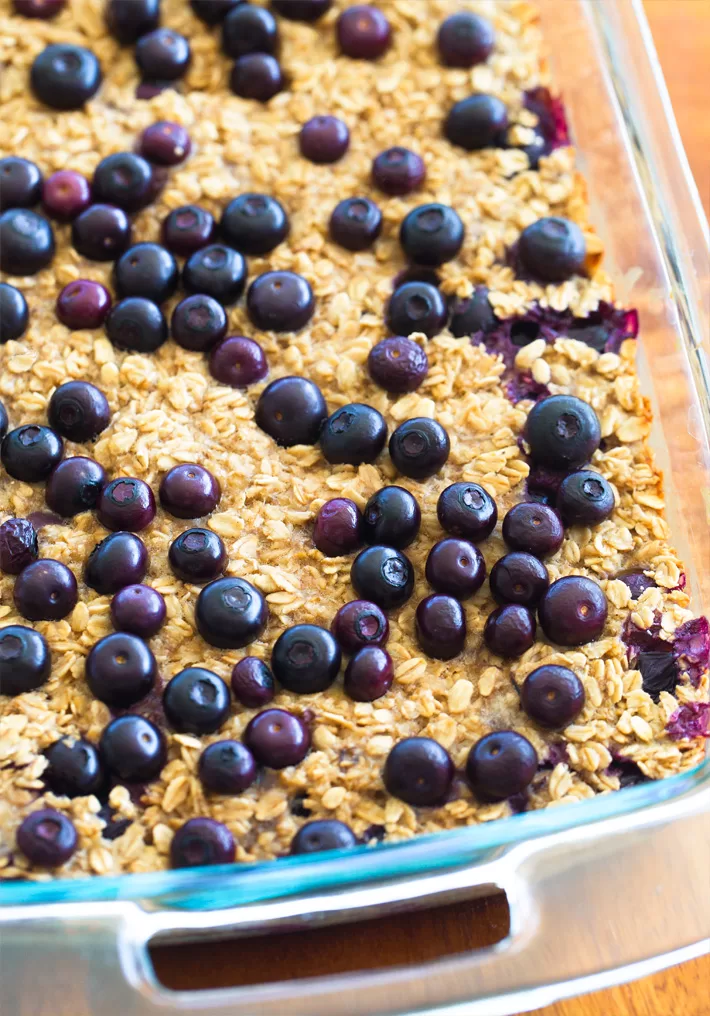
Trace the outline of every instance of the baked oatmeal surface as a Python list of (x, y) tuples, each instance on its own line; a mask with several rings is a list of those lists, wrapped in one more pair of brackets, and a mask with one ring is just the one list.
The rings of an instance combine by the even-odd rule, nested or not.
[[(634, 340), (626, 339), (617, 352), (600, 352), (575, 338), (537, 339), (518, 349), (513, 368), (552, 393), (575, 394), (597, 410), (603, 440), (590, 465), (613, 484), (617, 503), (611, 518), (594, 527), (569, 527), (560, 550), (546, 562), (552, 580), (570, 574), (594, 577), (607, 595), (609, 615), (601, 640), (563, 651), (539, 637), (518, 660), (494, 656), (481, 640), (485, 620), (495, 606), (487, 581), (465, 607), (468, 635), (464, 653), (445, 663), (424, 656), (414, 635), (415, 606), (431, 592), (423, 575), (426, 556), (443, 534), (435, 510), (440, 491), (458, 479), (480, 483), (496, 498), (500, 520), (513, 503), (526, 499), (527, 458), (519, 440), (532, 401), (510, 401), (511, 366), (467, 338), (414, 336), (429, 354), (430, 372), (415, 393), (391, 396), (371, 382), (365, 362), (372, 346), (388, 334), (383, 315), (396, 276), (407, 267), (397, 235), (404, 214), (429, 200), (451, 205), (467, 230), (462, 251), (438, 270), (443, 294), (465, 297), (484, 284), (499, 319), (539, 306), (584, 317), (614, 297), (571, 147), (558, 147), (532, 171), (521, 149), (462, 150), (443, 138), (441, 124), (450, 105), (476, 91), (494, 94), (508, 106), (515, 143), (527, 144), (538, 117), (523, 105), (525, 91), (549, 84), (535, 7), (526, 2), (394, 0), (380, 4), (392, 26), (392, 46), (383, 58), (372, 63), (337, 55), (334, 28), (341, 0), (315, 26), (280, 19), (281, 60), (289, 85), (266, 104), (239, 98), (228, 89), (230, 62), (220, 51), (219, 33), (196, 18), (186, 0), (162, 0), (162, 23), (189, 37), (193, 60), (184, 80), (146, 100), (135, 97), (139, 79), (132, 47), (121, 48), (105, 29), (102, 0), (72, 0), (52, 22), (15, 17), (9, 0), (0, 0), (0, 152), (36, 161), (45, 175), (67, 167), (90, 177), (101, 157), (133, 148), (142, 129), (161, 119), (187, 127), (193, 153), (170, 173), (160, 198), (134, 217), (134, 241), (159, 241), (161, 222), (171, 209), (195, 202), (218, 216), (229, 200), (247, 190), (273, 194), (289, 212), (291, 233), (269, 256), (247, 258), (249, 280), (270, 269), (294, 270), (311, 282), (317, 306), (309, 325), (295, 335), (255, 331), (241, 302), (228, 309), (229, 333), (256, 337), (270, 362), (267, 380), (241, 391), (212, 379), (205, 357), (169, 341), (153, 354), (120, 352), (100, 330), (71, 331), (56, 320), (55, 301), (63, 285), (83, 277), (112, 287), (111, 264), (85, 260), (71, 247), (69, 225), (54, 225), (58, 250), (50, 266), (30, 278), (6, 278), (28, 298), (31, 324), (23, 337), (0, 346), (0, 395), (13, 425), (46, 422), (48, 400), (58, 385), (73, 379), (90, 380), (106, 394), (113, 416), (95, 444), (66, 444), (66, 455), (92, 455), (112, 477), (139, 476), (156, 490), (165, 472), (179, 462), (200, 462), (220, 480), (223, 498), (204, 524), (223, 538), (229, 558), (226, 574), (246, 578), (265, 594), (271, 616), (263, 637), (242, 651), (222, 651), (207, 644), (194, 629), (197, 588), (175, 579), (166, 564), (169, 545), (190, 523), (161, 511), (141, 535), (151, 555), (147, 582), (165, 596), (168, 620), (151, 641), (163, 684), (186, 666), (203, 666), (227, 679), (242, 655), (269, 658), (274, 641), (288, 626), (307, 621), (328, 628), (337, 609), (355, 596), (349, 579), (352, 557), (326, 558), (312, 544), (314, 514), (331, 497), (349, 497), (361, 507), (378, 488), (394, 482), (413, 492), (423, 513), (420, 534), (406, 552), (417, 573), (414, 596), (389, 617), (394, 686), (376, 702), (352, 702), (339, 681), (326, 691), (298, 696), (280, 688), (272, 704), (307, 717), (313, 748), (299, 765), (265, 773), (238, 797), (206, 794), (197, 776), (197, 761), (206, 744), (240, 736), (256, 711), (232, 703), (230, 717), (217, 733), (203, 736), (171, 732), (155, 692), (131, 708), (165, 728), (170, 758), (159, 779), (137, 790), (118, 785), (108, 795), (113, 821), (129, 820), (118, 838), (105, 838), (107, 811), (95, 796), (70, 799), (45, 792), (43, 751), (62, 735), (97, 741), (113, 714), (87, 688), (83, 665), (92, 645), (111, 632), (110, 601), (81, 582), (85, 560), (106, 531), (91, 511), (40, 529), (40, 556), (65, 562), (79, 579), (79, 602), (65, 621), (34, 623), (51, 646), (52, 678), (37, 691), (0, 699), (0, 875), (48, 878), (16, 849), (16, 828), (29, 811), (51, 806), (73, 817), (80, 846), (60, 871), (63, 876), (145, 871), (167, 867), (172, 836), (189, 818), (206, 815), (226, 824), (236, 839), (238, 861), (255, 861), (285, 854), (304, 817), (341, 819), (361, 838), (393, 840), (508, 816), (511, 803), (481, 803), (458, 776), (446, 805), (417, 809), (386, 793), (381, 777), (385, 760), (394, 743), (416, 734), (443, 744), (461, 771), (473, 743), (492, 730), (513, 729), (527, 736), (542, 763), (524, 806), (535, 810), (619, 789), (622, 758), (654, 780), (690, 768), (702, 758), (703, 738), (673, 737), (665, 726), (682, 705), (707, 700), (708, 672), (683, 674), (673, 696), (664, 690), (655, 702), (630, 664), (622, 631), (641, 629), (668, 643), (693, 617), (664, 514), (662, 479), (647, 445), (652, 414), (636, 383)], [(420, 483), (398, 474), (385, 451), (374, 464), (330, 466), (316, 445), (281, 448), (253, 422), (256, 400), (269, 381), (293, 373), (317, 382), (331, 412), (346, 403), (365, 402), (383, 413), (390, 431), (410, 417), (434, 417), (448, 430), (452, 452), (442, 472)], [(519, 279), (506, 254), (526, 226), (547, 215), (565, 216), (584, 228), (588, 276), (549, 286)], [(27, 85), (32, 59), (54, 41), (86, 45), (100, 59), (104, 83), (83, 111), (59, 113), (38, 103)], [(523, 713), (516, 685), (543, 662), (566, 665), (582, 678), (587, 700), (580, 717), (561, 732), (544, 732)], [(487, 62), (467, 70), (442, 67), (433, 41), (442, 18), (464, 6), (487, 16), (496, 28), (496, 49)], [(372, 249), (353, 254), (328, 240), (328, 218), (339, 200), (369, 196), (383, 211), (383, 233)], [(387, 197), (371, 184), (371, 160), (391, 145), (404, 145), (423, 156), (427, 173), (423, 188), (405, 197)], [(350, 128), (350, 150), (334, 165), (316, 165), (298, 154), (298, 131), (311, 116), (339, 116)], [(0, 521), (45, 510), (43, 487), (13, 480), (0, 474)], [(0, 625), (27, 624), (13, 606), (13, 576), (0, 577)], [(640, 568), (656, 582), (635, 601), (619, 573)], [(489, 570), (505, 552), (499, 525), (480, 546)]]

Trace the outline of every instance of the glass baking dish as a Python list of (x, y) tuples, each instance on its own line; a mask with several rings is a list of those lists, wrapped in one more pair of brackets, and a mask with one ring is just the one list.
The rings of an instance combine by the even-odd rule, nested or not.
[[(576, 804), (370, 850), (292, 858), (264, 864), (72, 881), (0, 885), (0, 1012), (21, 1016), (51, 1007), (55, 1016), (190, 1014), (289, 1016), (428, 1013), (492, 1016), (526, 1011), (564, 996), (629, 979), (710, 950), (710, 760), (690, 773)], [(710, 252), (707, 225), (678, 134), (640, 0), (541, 0), (540, 5), (557, 83), (563, 92), (592, 204), (592, 217), (606, 243), (608, 270), (616, 280), (618, 299), (640, 311), (639, 371), (656, 416), (652, 443), (665, 474), (669, 521), (687, 573), (696, 613), (710, 613)], [(510, 936), (496, 946), (418, 967), (197, 994), (174, 994), (158, 986), (148, 960), (147, 943), (343, 921), (497, 890), (506, 892), (511, 912)]]

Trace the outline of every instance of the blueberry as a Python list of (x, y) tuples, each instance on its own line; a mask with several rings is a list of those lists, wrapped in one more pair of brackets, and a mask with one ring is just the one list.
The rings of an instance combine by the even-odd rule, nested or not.
[(234, 862), (236, 850), (235, 842), (231, 832), (225, 825), (210, 818), (199, 817), (188, 820), (175, 834), (170, 845), (170, 857), (171, 867), (177, 869), (210, 865), (230, 864)]
[(20, 290), (6, 283), (0, 282), (0, 344), (19, 339), (26, 331), (29, 319), (29, 314), (26, 299)]
[(243, 98), (256, 100), (264, 103), (281, 91), (284, 85), (284, 77), (278, 61), (271, 54), (257, 53), (251, 53), (239, 58), (235, 63), (230, 76), (230, 86), (234, 94)]
[(238, 251), (221, 244), (212, 244), (200, 249), (190, 256), (183, 269), (182, 282), (187, 293), (203, 293), (212, 297), (225, 306), (231, 305), (239, 300), (245, 288), (247, 271), (244, 258)]
[(44, 181), (42, 192), (42, 201), (46, 212), (52, 217), (63, 222), (71, 221), (91, 204), (91, 189), (88, 180), (77, 172), (70, 170), (61, 170), (54, 173)]
[(31, 87), (36, 97), (46, 105), (58, 110), (78, 110), (95, 95), (102, 81), (101, 67), (95, 55), (89, 50), (83, 47), (64, 43), (48, 45), (33, 61), (30, 77)]
[(51, 396), (48, 407), (48, 420), (53, 429), (65, 438), (75, 442), (85, 442), (94, 440), (108, 425), (110, 420), (110, 409), (105, 395), (91, 383), (82, 381), (70, 381), (59, 386)]
[(269, 666), (262, 660), (255, 657), (248, 656), (243, 658), (234, 666), (231, 677), (231, 685), (234, 696), (240, 704), (248, 708), (259, 708), (269, 703), (274, 698), (275, 692), (274, 676)]
[(488, 616), (483, 633), (484, 640), (489, 650), (494, 654), (505, 657), (519, 657), (535, 643), (536, 624), (534, 616), (528, 608), (516, 603), (511, 603), (499, 607)]
[(638, 600), (646, 589), (655, 587), (656, 583), (653, 577), (647, 575), (641, 570), (636, 570), (632, 569), (617, 574), (616, 578), (622, 581), (626, 584), (630, 591), (632, 599)]
[(533, 608), (537, 605), (549, 586), (549, 577), (547, 569), (537, 557), (525, 552), (512, 552), (499, 559), (492, 568), (490, 575), (490, 588), (494, 598), (500, 604), (511, 603)]
[(469, 11), (460, 11), (445, 19), (440, 26), (437, 35), (437, 45), (442, 63), (450, 67), (468, 68), (486, 61), (492, 52), (495, 44), (495, 33), (490, 21)]
[(65, 6), (67, 0), (13, 0), (13, 6), (16, 14), (27, 18), (35, 18), (45, 20), (51, 19), (58, 15)]
[(428, 358), (424, 349), (415, 342), (403, 336), (396, 336), (381, 341), (372, 348), (368, 357), (368, 369), (373, 381), (388, 392), (395, 394), (414, 391), (418, 388), (428, 373)]
[(228, 687), (218, 675), (209, 670), (199, 667), (190, 667), (181, 671), (170, 680), (163, 693), (163, 704), (166, 716), (172, 727), (177, 731), (201, 734), (213, 733), (221, 727), (229, 715), (230, 709), (230, 696)]
[(195, 620), (199, 633), (209, 644), (219, 648), (233, 649), (242, 648), (259, 638), (263, 632), (268, 619), (268, 607), (262, 594), (246, 580), (234, 577), (216, 579), (201, 590), (196, 603)]
[(574, 275), (583, 273), (586, 256), (586, 241), (579, 225), (561, 217), (546, 217), (538, 220), (523, 230), (518, 243), (518, 254), (523, 266), (533, 275), (545, 282), (559, 283), (568, 280)]
[(362, 515), (357, 505), (348, 498), (335, 498), (322, 505), (317, 514), (314, 527), (313, 540), (316, 548), (328, 557), (343, 556), (358, 550), (362, 544)]
[(313, 445), (317, 443), (322, 426), (327, 417), (326, 403), (320, 390), (312, 381), (305, 378), (290, 376), (271, 382), (259, 397), (255, 412), (255, 420), (258, 426), (282, 446), (289, 447), (300, 444)]
[(247, 311), (252, 322), (256, 327), (264, 331), (291, 332), (300, 330), (311, 320), (315, 307), (314, 295), (310, 285), (304, 277), (289, 271), (274, 271), (262, 274), (251, 283), (247, 295)]
[(474, 290), (472, 296), (466, 299), (453, 301), (452, 308), (452, 314), (449, 327), (454, 337), (470, 336), (479, 332), (489, 333), (497, 326), (498, 322), (493, 310), (489, 301), (489, 290), (484, 286), (477, 286)]
[(191, 528), (180, 534), (170, 545), (168, 558), (171, 569), (178, 578), (187, 583), (196, 584), (203, 584), (215, 579), (224, 572), (227, 562), (227, 554), (223, 542), (215, 532), (201, 528)]
[(404, 252), (409, 259), (417, 264), (436, 267), (456, 257), (462, 247), (464, 236), (464, 227), (459, 215), (451, 208), (445, 205), (432, 203), (420, 206), (409, 212), (402, 222), (399, 234), (400, 242)]
[(534, 747), (525, 737), (512, 730), (501, 730), (487, 735), (475, 743), (469, 754), (466, 766), (466, 774), (473, 791), (484, 800), (503, 800), (525, 790), (531, 782), (537, 770), (538, 760)]
[(246, 1), (244, 0), (190, 0), (190, 4), (195, 14), (204, 22), (209, 25), (215, 25), (220, 23), (229, 12)]
[(320, 18), (331, 8), (333, 0), (271, 0), (271, 5), (277, 13), (289, 19), (310, 23), (314, 22)]
[(606, 479), (599, 473), (587, 469), (569, 474), (561, 483), (557, 498), (557, 509), (565, 525), (577, 525), (594, 526), (608, 518), (613, 512), (615, 503), (613, 489)]
[(41, 777), (49, 789), (55, 794), (72, 798), (98, 794), (104, 787), (105, 777), (97, 749), (92, 743), (86, 740), (64, 737), (51, 744), (44, 753), (48, 765)]
[(143, 699), (154, 687), (159, 672), (154, 655), (142, 639), (128, 633), (116, 632), (101, 639), (91, 649), (85, 663), (85, 677), (90, 690), (97, 699), (113, 707), (125, 708)]
[(128, 477), (120, 477), (111, 481), (103, 487), (97, 506), (97, 515), (99, 520), (107, 529), (134, 532), (140, 531), (148, 526), (154, 519), (156, 509), (154, 496), (150, 486), (140, 479)]
[(160, 172), (155, 170), (145, 158), (132, 152), (119, 152), (103, 158), (95, 169), (92, 184), (93, 194), (96, 200), (119, 208), (126, 212), (136, 212), (153, 202), (160, 190), (162, 179)]
[(30, 521), (25, 518), (10, 518), (0, 526), (0, 571), (6, 574), (18, 575), (25, 568), (38, 558), (38, 546), (37, 533)]
[(240, 742), (232, 740), (222, 740), (207, 746), (201, 754), (198, 765), (198, 775), (205, 790), (220, 794), (237, 795), (243, 793), (254, 782), (257, 773), (255, 760), (250, 750)]
[(521, 689), (521, 706), (528, 716), (541, 726), (548, 728), (562, 728), (573, 722), (584, 707), (585, 699), (585, 690), (581, 680), (573, 671), (564, 666), (552, 665), (544, 665), (531, 672), (526, 678)]
[(389, 196), (404, 196), (421, 187), (426, 175), (426, 167), (421, 156), (405, 148), (397, 146), (385, 150), (377, 155), (372, 164), (372, 178), (375, 186)]
[(175, 257), (165, 248), (155, 243), (140, 243), (128, 249), (116, 262), (114, 269), (114, 280), (116, 292), (120, 298), (131, 297), (143, 297), (157, 304), (161, 304), (170, 298), (176, 291), (179, 279), (179, 270)]
[(404, 605), (411, 596), (414, 588), (414, 572), (410, 561), (401, 551), (385, 546), (371, 546), (360, 552), (352, 564), (350, 579), (359, 598), (371, 600), (384, 610), (396, 609)]
[(158, 306), (147, 298), (135, 296), (123, 299), (112, 308), (106, 320), (105, 327), (106, 333), (112, 344), (119, 349), (143, 353), (154, 352), (168, 339), (168, 328), (166, 319)]
[(275, 769), (281, 769), (300, 763), (308, 752), (311, 744), (311, 734), (306, 724), (300, 717), (281, 709), (272, 708), (259, 713), (248, 723), (243, 736), (244, 742), (260, 764)]
[(0, 214), (0, 270), (14, 276), (27, 276), (36, 274), (51, 263), (55, 252), (55, 242), (52, 227), (44, 217), (33, 211), (22, 208), (12, 208)]
[(131, 226), (127, 216), (122, 209), (106, 204), (93, 204), (78, 215), (72, 223), (72, 244), (78, 253), (91, 260), (103, 262), (113, 260), (127, 249), (131, 240)]
[(378, 207), (368, 198), (356, 197), (345, 199), (338, 204), (331, 215), (329, 226), (330, 238), (341, 247), (355, 252), (364, 250), (371, 246), (379, 236), (382, 228), (382, 215)]
[(372, 6), (362, 4), (347, 8), (341, 12), (336, 23), (337, 41), (343, 54), (354, 59), (375, 60), (382, 56), (391, 45), (391, 26), (385, 14), (380, 10)]
[(42, 175), (36, 164), (26, 159), (14, 156), (9, 156), (0, 159), (0, 212), (10, 208), (31, 208), (39, 202), (42, 192)]
[(435, 594), (427, 597), (418, 604), (415, 617), (417, 642), (423, 651), (430, 657), (447, 661), (460, 654), (464, 650), (466, 635), (466, 621), (465, 614), (459, 600), (449, 595)]
[(141, 584), (131, 584), (120, 589), (112, 599), (110, 611), (112, 622), (117, 631), (130, 633), (144, 640), (156, 635), (166, 619), (166, 607), (164, 597), (156, 590)]
[(61, 812), (50, 808), (46, 808), (31, 813), (26, 817), (18, 828), (16, 836), (18, 848), (33, 865), (51, 868), (59, 867), (68, 861), (77, 848), (78, 840), (76, 829), (70, 818)]
[(503, 539), (512, 550), (525, 552), (541, 558), (555, 554), (561, 546), (564, 538), (564, 529), (559, 515), (549, 506), (536, 502), (522, 502), (512, 506), (504, 518), (502, 528)]
[(601, 435), (599, 419), (592, 407), (575, 396), (565, 395), (552, 395), (535, 404), (528, 414), (524, 435), (530, 449), (530, 454), (535, 463), (557, 469), (573, 469), (583, 465), (590, 459), (599, 446)]
[(364, 648), (374, 646), (383, 646), (389, 637), (389, 626), (386, 616), (376, 604), (365, 600), (354, 600), (343, 606), (336, 614), (331, 626), (332, 632), (344, 652), (354, 654)]
[[(661, 691), (674, 694), (679, 678), (678, 662), (674, 653), (670, 651), (644, 651), (639, 653), (634, 662), (634, 666), (642, 675), (642, 690), (650, 695), (654, 702), (658, 703)], [(672, 647), (668, 646), (668, 650)]]
[(101, 735), (99, 749), (103, 764), (119, 781), (131, 783), (147, 782), (157, 778), (167, 761), (167, 750), (164, 736), (154, 724), (140, 716), (128, 714), (111, 721)]
[(398, 742), (389, 753), (384, 767), (383, 778), (386, 789), (392, 795), (415, 807), (434, 806), (443, 803), (451, 785), (455, 772), (453, 763), (447, 751), (439, 743), (428, 737), (411, 737)]
[(140, 37), (157, 28), (160, 22), (160, 0), (109, 0), (106, 9), (106, 23), (111, 34), (122, 44), (131, 44), (137, 42)]
[(45, 481), (63, 456), (63, 443), (61, 437), (53, 430), (47, 427), (36, 425), (27, 425), (16, 428), (5, 435), (0, 446), (0, 459), (7, 473), (15, 479), (28, 483)]
[(389, 453), (394, 465), (400, 473), (413, 479), (423, 480), (439, 472), (447, 461), (450, 450), (450, 441), (446, 430), (436, 421), (426, 417), (421, 417), (405, 421), (391, 435), (389, 443)]
[(335, 680), (339, 672), (341, 661), (341, 649), (333, 636), (328, 630), (312, 624), (298, 624), (287, 629), (279, 636), (272, 650), (271, 667), (275, 678), (286, 689), (297, 694), (307, 694), (326, 690)]
[(486, 576), (486, 566), (481, 552), (470, 542), (457, 538), (450, 537), (440, 541), (433, 546), (427, 558), (425, 575), (428, 582), (436, 592), (462, 600), (474, 595), (483, 584)]
[(326, 461), (332, 464), (348, 464), (357, 465), (374, 462), (383, 449), (387, 436), (387, 427), (383, 417), (378, 411), (367, 405), (358, 403), (344, 406), (334, 412), (326, 421), (320, 433), (320, 446)]
[(222, 49), (227, 56), (235, 59), (251, 53), (264, 53), (275, 54), (279, 46), (279, 34), (276, 19), (267, 9), (247, 3), (243, 3), (232, 9), (222, 21)]
[(146, 128), (141, 135), (139, 142), (139, 153), (150, 162), (163, 166), (172, 166), (183, 162), (191, 152), (191, 140), (188, 132), (182, 125), (169, 121), (159, 121)]
[(162, 226), (162, 242), (172, 253), (186, 258), (208, 245), (214, 240), (216, 232), (216, 223), (210, 212), (198, 206), (188, 205), (172, 210), (164, 220)]
[(301, 129), (299, 136), (299, 146), (302, 155), (311, 162), (318, 164), (329, 164), (338, 161), (348, 150), (350, 139), (348, 127), (344, 122), (336, 117), (328, 115), (319, 115), (309, 120)]
[(66, 617), (75, 607), (78, 597), (77, 584), (73, 573), (61, 562), (49, 559), (41, 559), (27, 565), (16, 579), (14, 589), (14, 599), (15, 607), (22, 616), (31, 621), (56, 621)]
[(285, 239), (289, 231), (289, 221), (283, 206), (274, 198), (268, 195), (253, 193), (246, 193), (235, 198), (226, 206), (220, 221), (220, 232), (226, 242), (236, 249), (247, 255), (264, 255), (272, 250)]
[(146, 548), (140, 538), (129, 532), (117, 532), (109, 535), (94, 547), (86, 563), (83, 577), (85, 584), (102, 595), (112, 595), (125, 586), (140, 583), (146, 574), (148, 563), (148, 556)]
[(135, 56), (137, 64), (144, 77), (149, 80), (171, 82), (184, 76), (190, 64), (191, 54), (189, 42), (184, 36), (173, 30), (166, 28), (158, 28), (140, 37), (135, 48)]
[(382, 488), (370, 497), (363, 512), (362, 534), (365, 541), (370, 544), (381, 544), (398, 549), (404, 549), (412, 543), (418, 534), (421, 523), (421, 512), (416, 498), (407, 490), (399, 486), (389, 486)]
[(218, 382), (237, 388), (245, 388), (264, 379), (268, 373), (268, 365), (262, 346), (252, 339), (238, 334), (224, 339), (212, 349), (209, 360), (209, 372)]
[(606, 597), (600, 586), (595, 581), (582, 576), (574, 575), (564, 577), (553, 582), (540, 602), (539, 611), (539, 619), (545, 635), (551, 642), (565, 646), (574, 646), (589, 643), (599, 638), (603, 632), (608, 610)]
[(344, 676), (344, 691), (352, 699), (356, 701), (368, 702), (376, 700), (388, 692), (393, 682), (394, 669), (391, 657), (383, 648), (376, 646), (367, 646), (357, 651), (348, 664)]
[(58, 320), (71, 330), (86, 330), (95, 329), (103, 325), (111, 307), (111, 297), (107, 289), (100, 283), (84, 279), (78, 279), (67, 284), (59, 294), (56, 304), (56, 312)]
[(59, 463), (50, 476), (45, 489), (45, 499), (49, 508), (63, 518), (69, 518), (82, 512), (94, 509), (106, 480), (105, 471), (99, 463), (88, 457), (79, 456), (67, 458)]
[(322, 819), (305, 823), (298, 831), (292, 839), (290, 851), (292, 855), (310, 854), (324, 851), (350, 849), (357, 845), (357, 840), (351, 829), (344, 823), (335, 819)]
[(225, 337), (227, 330), (227, 318), (224, 308), (212, 297), (201, 294), (195, 294), (184, 299), (174, 309), (170, 325), (172, 337), (183, 348), (193, 351), (206, 352), (210, 350)]
[(0, 400), (0, 440), (4, 437), (7, 431), (8, 423), (8, 417), (7, 412), (2, 402)]
[(390, 299), (386, 314), (387, 326), (396, 335), (407, 336), (414, 332), (420, 332), (430, 338), (438, 334), (446, 327), (447, 311), (445, 301), (437, 288), (429, 283), (417, 281), (405, 283), (397, 288)]
[(45, 638), (39, 633), (28, 627), (19, 625), (0, 626), (0, 693), (9, 696), (15, 696), (35, 690), (43, 685), (49, 677), (51, 668), (50, 654)]
[(475, 94), (454, 104), (447, 116), (444, 126), (444, 134), (451, 143), (470, 151), (500, 146), (508, 126), (508, 111), (504, 103), (495, 96), (483, 94)]
[(176, 518), (189, 519), (199, 518), (210, 514), (219, 504), (221, 493), (220, 485), (216, 478), (204, 467), (194, 463), (182, 463), (171, 468), (164, 476), (159, 489), (159, 497), (162, 508)]

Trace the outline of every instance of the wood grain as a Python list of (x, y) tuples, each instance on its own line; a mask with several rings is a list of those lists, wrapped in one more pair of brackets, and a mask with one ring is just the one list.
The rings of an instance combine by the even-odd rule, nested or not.
[[(506, 934), (508, 917), (505, 903), (497, 899), (460, 904), (412, 915), (399, 915), (336, 931), (301, 932), (245, 941), (158, 948), (152, 954), (157, 974), (164, 983), (177, 990), (263, 982), (394, 965), (414, 965), (442, 955), (459, 953), (497, 941)], [(706, 211), (710, 215), (710, 116), (708, 110), (710, 47), (710, 0), (644, 0), (685, 146)], [(537, 1010), (538, 1016), (709, 1016), (710, 957), (705, 957), (641, 981)]]

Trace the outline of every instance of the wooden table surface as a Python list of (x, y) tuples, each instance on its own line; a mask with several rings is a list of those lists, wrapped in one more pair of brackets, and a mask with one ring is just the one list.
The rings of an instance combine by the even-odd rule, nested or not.
[[(507, 929), (507, 908), (495, 900), (464, 903), (414, 915), (394, 917), (354, 926), (340, 932), (326, 930), (229, 943), (159, 948), (152, 953), (159, 979), (175, 989), (230, 986), (393, 965), (414, 964), (488, 944), (504, 937)], [(708, 104), (710, 49), (710, 0), (644, 0), (686, 149), (697, 181), (706, 212), (710, 215), (710, 113)], [(632, 984), (554, 1005), (538, 1011), (535, 1016), (710, 1016), (710, 957), (705, 957)]]

